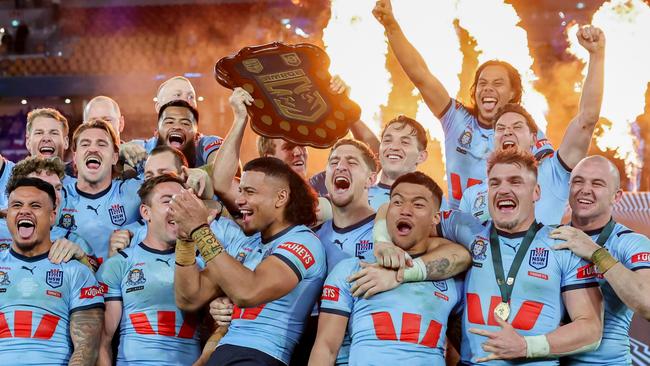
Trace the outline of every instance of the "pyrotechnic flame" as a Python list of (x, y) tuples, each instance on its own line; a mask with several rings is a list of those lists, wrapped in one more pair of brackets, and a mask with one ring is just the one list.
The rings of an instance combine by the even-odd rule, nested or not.
[[(638, 174), (643, 165), (639, 141), (634, 135), (632, 129), (636, 117), (644, 112), (645, 93), (650, 77), (650, 22), (650, 7), (641, 0), (614, 0), (603, 4), (593, 16), (592, 24), (602, 29), (606, 35), (605, 86), (601, 115), (611, 121), (611, 126), (604, 126), (602, 135), (595, 137), (598, 149), (615, 151), (615, 156), (625, 161), (626, 172), (632, 184), (631, 191), (636, 188)], [(577, 24), (567, 30), (570, 43), (570, 51), (585, 63), (588, 59), (588, 53), (578, 43), (576, 38)], [(585, 67), (582, 74), (587, 73)]]
[[(441, 1), (421, 0), (417, 1), (393, 1), (393, 7), (395, 16), (407, 38), (424, 58), (430, 71), (440, 80), (447, 90), (450, 96), (456, 97), (460, 86), (458, 75), (461, 71), (463, 59), (463, 55), (460, 49), (459, 42), (453, 23), (456, 16), (455, 1), (451, 0)], [(418, 103), (418, 110), (415, 117), (429, 132), (431, 138), (437, 140), (441, 143), (442, 153), (444, 158), (444, 134), (440, 123), (434, 116), (424, 102), (421, 99)]]
[(548, 106), (545, 97), (534, 89), (533, 84), (537, 78), (531, 68), (534, 61), (529, 52), (526, 30), (518, 26), (520, 19), (512, 5), (506, 4), (504, 0), (458, 0), (458, 17), (460, 25), (470, 33), (477, 40), (477, 49), (482, 52), (479, 55), (479, 64), (495, 58), (510, 63), (521, 73), (524, 91), (522, 103), (534, 118), (539, 128), (545, 131), (547, 124), (545, 116)]
[(351, 88), (350, 97), (362, 107), (362, 118), (376, 134), (379, 130), (380, 124), (380, 106), (386, 104), (392, 85), (390, 81), (390, 75), (385, 68), (387, 48), (383, 27), (373, 18), (372, 11), (376, 0), (331, 0), (331, 17), (327, 26), (324, 30), (323, 40), (326, 46), (326, 50), (331, 60), (330, 73), (339, 75)]

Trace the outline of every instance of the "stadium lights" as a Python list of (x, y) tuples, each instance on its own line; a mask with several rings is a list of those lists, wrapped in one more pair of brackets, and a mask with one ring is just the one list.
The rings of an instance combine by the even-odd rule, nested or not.
[(71, 99), (67, 98), (64, 100), (65, 105), (66, 104), (70, 104), (71, 103)]
[(204, 101), (204, 97), (203, 96), (199, 96), (198, 99), (199, 102), (203, 102)]
[(27, 104), (27, 100), (26, 99), (22, 99), (21, 102), (22, 105), (26, 105)]
[(157, 102), (158, 101), (157, 97), (154, 97), (153, 100), (153, 102)]

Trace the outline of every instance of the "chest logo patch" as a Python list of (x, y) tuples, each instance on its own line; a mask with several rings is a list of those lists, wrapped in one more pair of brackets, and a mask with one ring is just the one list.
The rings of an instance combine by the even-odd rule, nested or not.
[(77, 227), (76, 227), (74, 215), (73, 215), (69, 213), (65, 213), (60, 217), (59, 222), (59, 226), (69, 230), (76, 230)]
[(2, 286), (6, 286), (11, 284), (11, 282), (9, 278), (8, 273), (4, 271), (0, 271), (0, 285)]
[(121, 226), (126, 223), (127, 218), (126, 217), (126, 213), (123, 205), (119, 204), (114, 204), (108, 209), (111, 221), (114, 225)]
[(530, 251), (529, 264), (533, 268), (539, 270), (547, 267), (548, 262), (549, 250), (542, 248), (535, 248)]
[(486, 260), (487, 243), (485, 240), (478, 238), (479, 239), (475, 239), (471, 246), (471, 254), (474, 260)]
[(458, 142), (460, 146), (461, 147), (465, 149), (469, 149), (473, 138), (472, 131), (473, 130), (467, 129), (459, 136)]
[(63, 280), (63, 271), (58, 269), (52, 269), (46, 272), (46, 284), (53, 288), (57, 288), (62, 286)]
[(129, 286), (133, 286), (143, 284), (146, 282), (146, 278), (145, 278), (143, 270), (138, 268), (135, 268), (130, 270), (127, 278), (126, 285)]

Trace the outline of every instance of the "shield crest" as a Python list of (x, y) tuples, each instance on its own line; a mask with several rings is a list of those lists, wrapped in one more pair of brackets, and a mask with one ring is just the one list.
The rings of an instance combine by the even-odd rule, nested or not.
[(126, 215), (125, 210), (123, 205), (118, 204), (114, 204), (108, 209), (111, 221), (114, 225), (121, 226), (126, 223)]
[(59, 269), (52, 269), (46, 272), (46, 284), (53, 288), (57, 288), (62, 286), (63, 280), (63, 271)]
[(530, 251), (529, 265), (533, 268), (539, 270), (544, 268), (547, 266), (548, 260), (549, 250), (542, 248), (535, 248)]

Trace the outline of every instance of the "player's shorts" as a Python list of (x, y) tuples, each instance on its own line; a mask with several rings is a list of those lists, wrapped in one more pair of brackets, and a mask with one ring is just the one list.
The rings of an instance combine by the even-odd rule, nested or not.
[(212, 354), (207, 364), (209, 366), (286, 366), (285, 364), (267, 354), (252, 348), (229, 345), (224, 345), (218, 346)]

